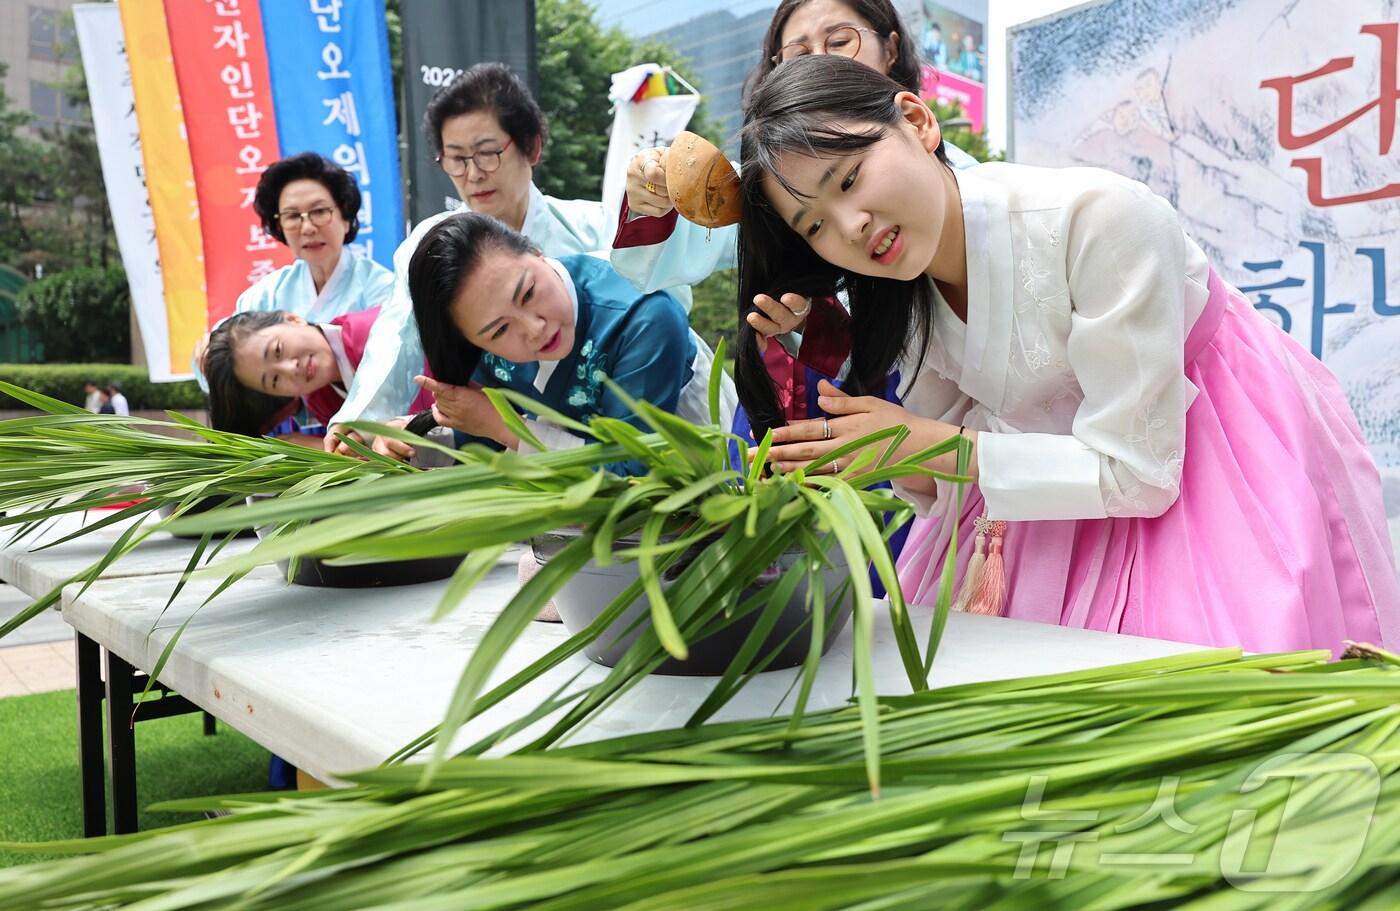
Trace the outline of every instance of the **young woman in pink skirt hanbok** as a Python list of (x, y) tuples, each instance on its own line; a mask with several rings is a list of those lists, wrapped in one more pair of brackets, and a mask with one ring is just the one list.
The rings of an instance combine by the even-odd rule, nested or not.
[[(776, 426), (770, 460), (781, 470), (793, 470), (866, 433), (904, 423), (912, 430), (904, 455), (963, 432), (972, 442), (972, 484), (965, 489), (960, 512), (952, 485), (914, 476), (895, 485), (920, 514), (898, 566), (906, 596), (915, 604), (934, 604), (950, 531), (958, 524), (958, 606), (1015, 618), (1247, 650), (1342, 648), (1347, 639), (1400, 648), (1400, 593), (1383, 511), (1379, 476), (1354, 417), (1332, 373), (1218, 277), (1198, 246), (1183, 234), (1172, 206), (1138, 183), (1095, 168), (1049, 169), (998, 163), (956, 172), (933, 157), (940, 130), (924, 101), (866, 67), (835, 57), (804, 57), (783, 64), (749, 99), (742, 141), (743, 218), (740, 242), (740, 301), (777, 290), (846, 295), (851, 309), (849, 379), (869, 390), (893, 368), (901, 372), (901, 405), (824, 386), (821, 407), (834, 417), (783, 425), (757, 340), (743, 318), (735, 378), (755, 427)], [(952, 472), (955, 455), (929, 466)]]

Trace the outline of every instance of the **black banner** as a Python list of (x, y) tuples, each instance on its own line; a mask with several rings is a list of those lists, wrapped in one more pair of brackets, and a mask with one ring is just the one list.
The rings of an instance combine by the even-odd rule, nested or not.
[(423, 135), (422, 124), (425, 108), (432, 95), (469, 67), (480, 62), (502, 62), (510, 66), (536, 92), (535, 10), (533, 0), (401, 0), (405, 129), (409, 154), (404, 171), (408, 184), (408, 209), (413, 225), (429, 216), (461, 205), (455, 187), (434, 161), (436, 145)]

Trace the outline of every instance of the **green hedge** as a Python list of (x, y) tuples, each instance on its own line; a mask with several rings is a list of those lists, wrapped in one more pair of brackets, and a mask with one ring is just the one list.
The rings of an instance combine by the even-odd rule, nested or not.
[[(195, 382), (151, 383), (146, 368), (125, 364), (93, 363), (79, 364), (0, 364), (0, 379), (61, 400), (80, 405), (85, 401), (84, 381), (91, 378), (101, 384), (114, 380), (120, 383), (131, 409), (172, 410), (190, 411), (207, 408), (207, 400)], [(10, 409), (26, 407), (12, 398), (0, 393), (0, 408)]]
[(18, 294), (16, 308), (20, 322), (39, 336), (47, 360), (54, 362), (76, 361), (85, 359), (123, 361), (130, 359), (130, 295), (125, 273), (120, 267), (85, 267), (65, 271), (29, 283)]

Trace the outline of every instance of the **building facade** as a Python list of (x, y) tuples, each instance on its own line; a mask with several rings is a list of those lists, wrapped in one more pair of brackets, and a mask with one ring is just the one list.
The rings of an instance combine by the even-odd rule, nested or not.
[(59, 87), (66, 72), (80, 57), (70, 11), (76, 0), (3, 0), (0, 4), (0, 62), (7, 66), (3, 85), (12, 110), (29, 111), (34, 117), (26, 132), (36, 137), (41, 129), (54, 127), (62, 123), (85, 124), (91, 121), (86, 112), (65, 96)]

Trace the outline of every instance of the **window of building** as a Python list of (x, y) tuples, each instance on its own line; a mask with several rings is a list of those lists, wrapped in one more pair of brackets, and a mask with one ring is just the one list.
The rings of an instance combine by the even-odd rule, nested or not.
[(90, 114), (85, 104), (59, 91), (49, 82), (30, 80), (30, 112), (34, 115), (33, 126), (39, 129), (52, 129), (60, 124), (77, 126), (90, 125)]
[(59, 118), (64, 122), (70, 124), (83, 124), (88, 122), (89, 116), (85, 106), (66, 94), (59, 94)]
[(29, 24), (30, 57), (34, 59), (49, 60), (56, 60), (55, 44), (58, 31), (58, 13), (53, 10), (30, 7)]
[(29, 55), (31, 59), (54, 61), (74, 61), (78, 59), (76, 36), (71, 19), (56, 10), (34, 7), (29, 8)]
[(48, 83), (40, 81), (30, 80), (30, 103), (29, 108), (34, 117), (33, 126), (37, 128), (52, 128), (56, 125), (59, 115), (59, 93)]

